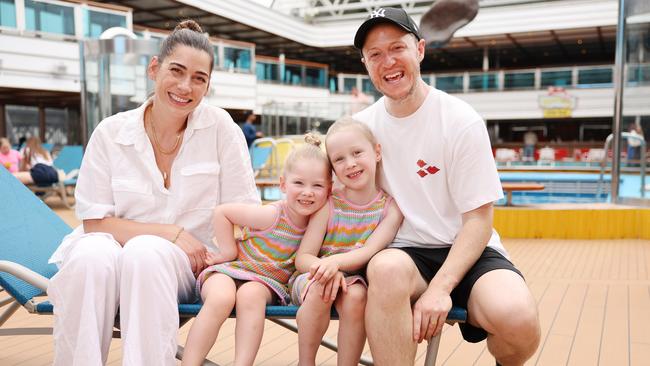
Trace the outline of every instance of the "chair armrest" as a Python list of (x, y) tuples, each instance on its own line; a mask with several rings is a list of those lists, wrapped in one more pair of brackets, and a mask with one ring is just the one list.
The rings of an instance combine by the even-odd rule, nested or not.
[(35, 272), (28, 268), (16, 263), (4, 260), (0, 260), (0, 272), (5, 272), (14, 276), (45, 292), (49, 284), (49, 279)]

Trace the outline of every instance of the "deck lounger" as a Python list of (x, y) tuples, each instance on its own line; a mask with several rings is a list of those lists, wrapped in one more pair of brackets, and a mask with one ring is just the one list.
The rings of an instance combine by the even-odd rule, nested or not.
[(253, 141), (249, 150), (253, 170), (256, 178), (259, 177), (266, 177), (270, 175), (273, 168), (272, 154), (275, 148), (275, 141), (271, 138), (260, 138)]
[[(52, 328), (6, 328), (1, 326), (22, 306), (32, 314), (53, 314), (53, 304), (38, 296), (45, 294), (50, 278), (57, 272), (57, 267), (46, 262), (58, 246), (64, 236), (71, 232), (71, 228), (65, 223), (39, 199), (5, 169), (0, 169), (0, 193), (3, 203), (3, 208), (0, 212), (0, 285), (5, 291), (0, 292), (0, 336), (10, 336), (44, 334), (52, 334)], [(266, 315), (268, 319), (296, 332), (295, 323), (286, 320), (294, 319), (298, 308), (294, 306), (267, 306)], [(196, 315), (200, 309), (201, 304), (179, 304), (179, 311), (182, 325)], [(427, 365), (434, 365), (440, 336), (430, 342), (427, 357)], [(466, 313), (464, 309), (453, 308), (446, 320), (451, 323), (466, 320)], [(336, 347), (334, 343), (324, 340), (323, 345), (335, 351)], [(183, 347), (179, 346), (177, 357), (182, 358)], [(362, 364), (371, 365), (373, 361), (363, 358)], [(206, 359), (204, 365), (216, 365)], [(114, 336), (119, 337), (119, 331), (115, 331)]]

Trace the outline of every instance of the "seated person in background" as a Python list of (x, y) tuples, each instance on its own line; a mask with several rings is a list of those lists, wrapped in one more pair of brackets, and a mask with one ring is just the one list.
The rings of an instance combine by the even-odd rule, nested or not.
[(523, 161), (534, 161), (535, 145), (537, 144), (538, 140), (536, 133), (529, 129), (524, 135), (523, 138), (524, 142)]
[(0, 138), (0, 164), (10, 171), (8, 172), (15, 173), (19, 171), (19, 166), (21, 158), (20, 153), (16, 150), (12, 149), (10, 142), (7, 138), (3, 137), (4, 138)]
[(20, 171), (14, 173), (14, 176), (24, 184), (35, 184), (39, 186), (47, 186), (52, 184), (58, 182), (58, 173), (53, 166), (53, 160), (49, 152), (42, 146), (39, 137), (33, 136), (28, 139), (22, 152), (23, 154), (20, 166)]
[(251, 111), (245, 113), (246, 119), (242, 127), (243, 132), (246, 139), (247, 146), (250, 147), (255, 139), (260, 138), (264, 136), (261, 131), (256, 131), (256, 127), (253, 125), (256, 119), (256, 115)]
[[(640, 154), (641, 140), (636, 138), (629, 137), (627, 140), (628, 147), (627, 148), (627, 160), (636, 160), (640, 159)], [(643, 133), (641, 128), (634, 123), (629, 124), (629, 133), (634, 136), (643, 137)]]

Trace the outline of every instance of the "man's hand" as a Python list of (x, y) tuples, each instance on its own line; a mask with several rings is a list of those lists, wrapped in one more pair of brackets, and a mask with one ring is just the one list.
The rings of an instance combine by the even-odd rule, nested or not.
[(413, 340), (420, 343), (425, 339), (429, 339), (440, 332), (446, 320), (448, 313), (452, 306), (452, 301), (450, 295), (446, 292), (435, 287), (430, 286), (420, 297), (413, 306)]
[(177, 239), (175, 244), (185, 252), (189, 259), (192, 271), (197, 277), (206, 266), (206, 256), (207, 250), (205, 246), (191, 234), (187, 231), (183, 230)]
[(320, 259), (312, 264), (309, 271), (310, 273), (309, 278), (319, 282), (321, 285), (325, 285), (339, 270), (337, 262), (331, 257), (320, 258)]

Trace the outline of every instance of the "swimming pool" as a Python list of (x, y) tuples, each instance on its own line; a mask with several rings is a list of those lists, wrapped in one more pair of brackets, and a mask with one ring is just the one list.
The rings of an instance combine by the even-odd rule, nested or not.
[[(512, 193), (512, 204), (517, 205), (555, 203), (599, 203), (610, 202), (611, 182), (611, 175), (605, 174), (601, 183), (599, 173), (576, 173), (555, 171), (533, 172), (519, 171), (515, 172), (507, 171), (500, 171), (499, 175), (502, 182), (514, 182), (541, 183), (545, 186), (544, 190), (538, 191), (517, 191)], [(622, 174), (620, 182), (620, 197), (640, 197), (640, 176), (633, 174)], [(278, 187), (266, 188), (265, 197), (269, 200), (278, 200), (284, 198)], [(505, 198), (498, 201), (496, 205), (505, 205)], [(650, 196), (650, 192), (646, 192), (646, 196)]]
[[(601, 183), (599, 173), (577, 173), (550, 171), (540, 172), (527, 172), (519, 171), (515, 172), (501, 171), (499, 173), (502, 182), (530, 182), (541, 183), (545, 185), (545, 189), (540, 191), (531, 191), (513, 192), (512, 200), (514, 204), (569, 203), (588, 203), (611, 202), (611, 174), (605, 174)], [(641, 183), (639, 174), (621, 174), (619, 194), (622, 197), (641, 198)], [(497, 202), (497, 204), (505, 204), (505, 198)], [(647, 197), (650, 192), (646, 192)]]

